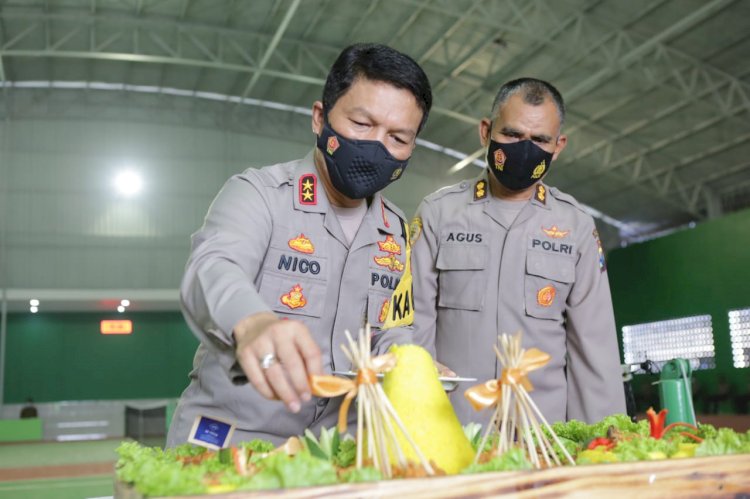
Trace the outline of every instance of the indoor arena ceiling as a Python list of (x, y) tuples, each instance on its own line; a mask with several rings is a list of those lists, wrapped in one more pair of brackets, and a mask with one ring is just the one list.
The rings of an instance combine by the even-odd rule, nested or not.
[(636, 240), (750, 206), (750, 2), (743, 0), (308, 0), (107, 0), (0, 1), (0, 114), (10, 120), (23, 115), (23, 106), (13, 106), (13, 93), (35, 89), (40, 93), (63, 89), (88, 95), (113, 89), (123, 93), (156, 93), (199, 102), (210, 100), (222, 103), (230, 117), (243, 104), (271, 107), (300, 117), (320, 95), (327, 70), (343, 46), (360, 41), (383, 42), (411, 55), (424, 67), (433, 85), (435, 109), (421, 138), (426, 146), (436, 148), (467, 167), (461, 172), (446, 168), (430, 173), (451, 184), (477, 168), (469, 161), (479, 156), (476, 123), (486, 114), (501, 82), (527, 75), (548, 80), (560, 89), (570, 109), (565, 127), (570, 143), (546, 180), (579, 198), (603, 221), (618, 229), (622, 241)]

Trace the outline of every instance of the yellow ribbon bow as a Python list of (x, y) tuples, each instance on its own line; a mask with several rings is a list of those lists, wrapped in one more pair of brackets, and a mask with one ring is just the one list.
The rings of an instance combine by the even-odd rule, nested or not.
[(330, 398), (346, 394), (339, 409), (338, 428), (340, 434), (347, 431), (347, 414), (351, 402), (357, 395), (360, 385), (371, 385), (377, 383), (377, 374), (386, 372), (392, 369), (396, 363), (396, 358), (392, 353), (388, 353), (372, 358), (372, 368), (363, 368), (358, 370), (355, 378), (351, 379), (330, 375), (311, 375), (309, 379), (312, 393), (316, 396)]
[(547, 364), (551, 358), (550, 355), (536, 348), (532, 348), (525, 351), (519, 363), (516, 367), (508, 368), (503, 369), (500, 378), (490, 380), (482, 384), (476, 385), (466, 390), (464, 394), (475, 410), (478, 411), (496, 405), (501, 399), (503, 385), (520, 385), (528, 392), (533, 391), (533, 386), (527, 376), (529, 372), (540, 368)]

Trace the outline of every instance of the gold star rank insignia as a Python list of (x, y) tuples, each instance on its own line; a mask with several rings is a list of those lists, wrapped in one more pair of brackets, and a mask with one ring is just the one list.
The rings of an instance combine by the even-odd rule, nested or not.
[(316, 205), (317, 201), (317, 197), (316, 193), (317, 189), (317, 177), (313, 174), (305, 174), (300, 177), (299, 182), (299, 203), (303, 205)]
[(486, 181), (482, 179), (476, 182), (475, 186), (474, 195), (474, 201), (478, 201), (487, 197), (487, 191), (486, 187), (487, 187)]
[(534, 195), (534, 199), (535, 199), (539, 202), (546, 205), (546, 201), (547, 193), (546, 187), (540, 183), (541, 184), (537, 184), (536, 190)]

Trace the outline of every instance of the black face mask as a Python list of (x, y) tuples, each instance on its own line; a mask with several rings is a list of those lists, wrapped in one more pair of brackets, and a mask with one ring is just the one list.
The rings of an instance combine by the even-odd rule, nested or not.
[(531, 186), (543, 177), (547, 172), (551, 165), (553, 154), (545, 151), (530, 140), (526, 140), (513, 143), (499, 143), (490, 139), (486, 160), (488, 167), (502, 185), (511, 190), (517, 191), (525, 189)]
[(321, 151), (327, 165), (329, 176), (333, 185), (339, 192), (352, 199), (361, 199), (366, 198), (385, 188), (393, 181), (399, 178), (407, 165), (409, 159), (401, 161), (394, 158), (380, 141), (374, 140), (350, 140), (337, 133), (326, 123), (317, 139), (317, 146)]

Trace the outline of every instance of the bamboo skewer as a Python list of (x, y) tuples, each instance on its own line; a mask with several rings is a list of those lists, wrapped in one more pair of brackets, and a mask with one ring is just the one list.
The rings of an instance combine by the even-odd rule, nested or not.
[(342, 345), (342, 350), (351, 363), (353, 370), (357, 372), (356, 384), (357, 406), (357, 457), (356, 464), (359, 469), (364, 465), (363, 455), (366, 438), (367, 458), (385, 477), (390, 478), (393, 473), (390, 457), (394, 455), (399, 466), (405, 468), (408, 462), (397, 438), (396, 427), (399, 429), (418, 457), (419, 463), (429, 476), (436, 473), (410, 435), (375, 377), (378, 369), (370, 354), (371, 334), (370, 326), (368, 324), (364, 331), (360, 330), (360, 334), (356, 342), (346, 330), (347, 345)]
[[(521, 347), (521, 332), (511, 336), (504, 334), (500, 335), (494, 349), (502, 369), (501, 378), (486, 383), (484, 389), (494, 390), (494, 411), (474, 460), (476, 464), (492, 434), (497, 434), (498, 440), (494, 455), (500, 455), (515, 447), (523, 449), (533, 466), (537, 468), (563, 464), (555, 451), (555, 444), (559, 447), (567, 463), (574, 465), (574, 461), (529, 394), (531, 386), (526, 377), (528, 372), (544, 365), (549, 360), (549, 356), (535, 349), (528, 351)], [(545, 430), (552, 436), (553, 444), (547, 436)], [(484, 402), (481, 407), (492, 406)]]

